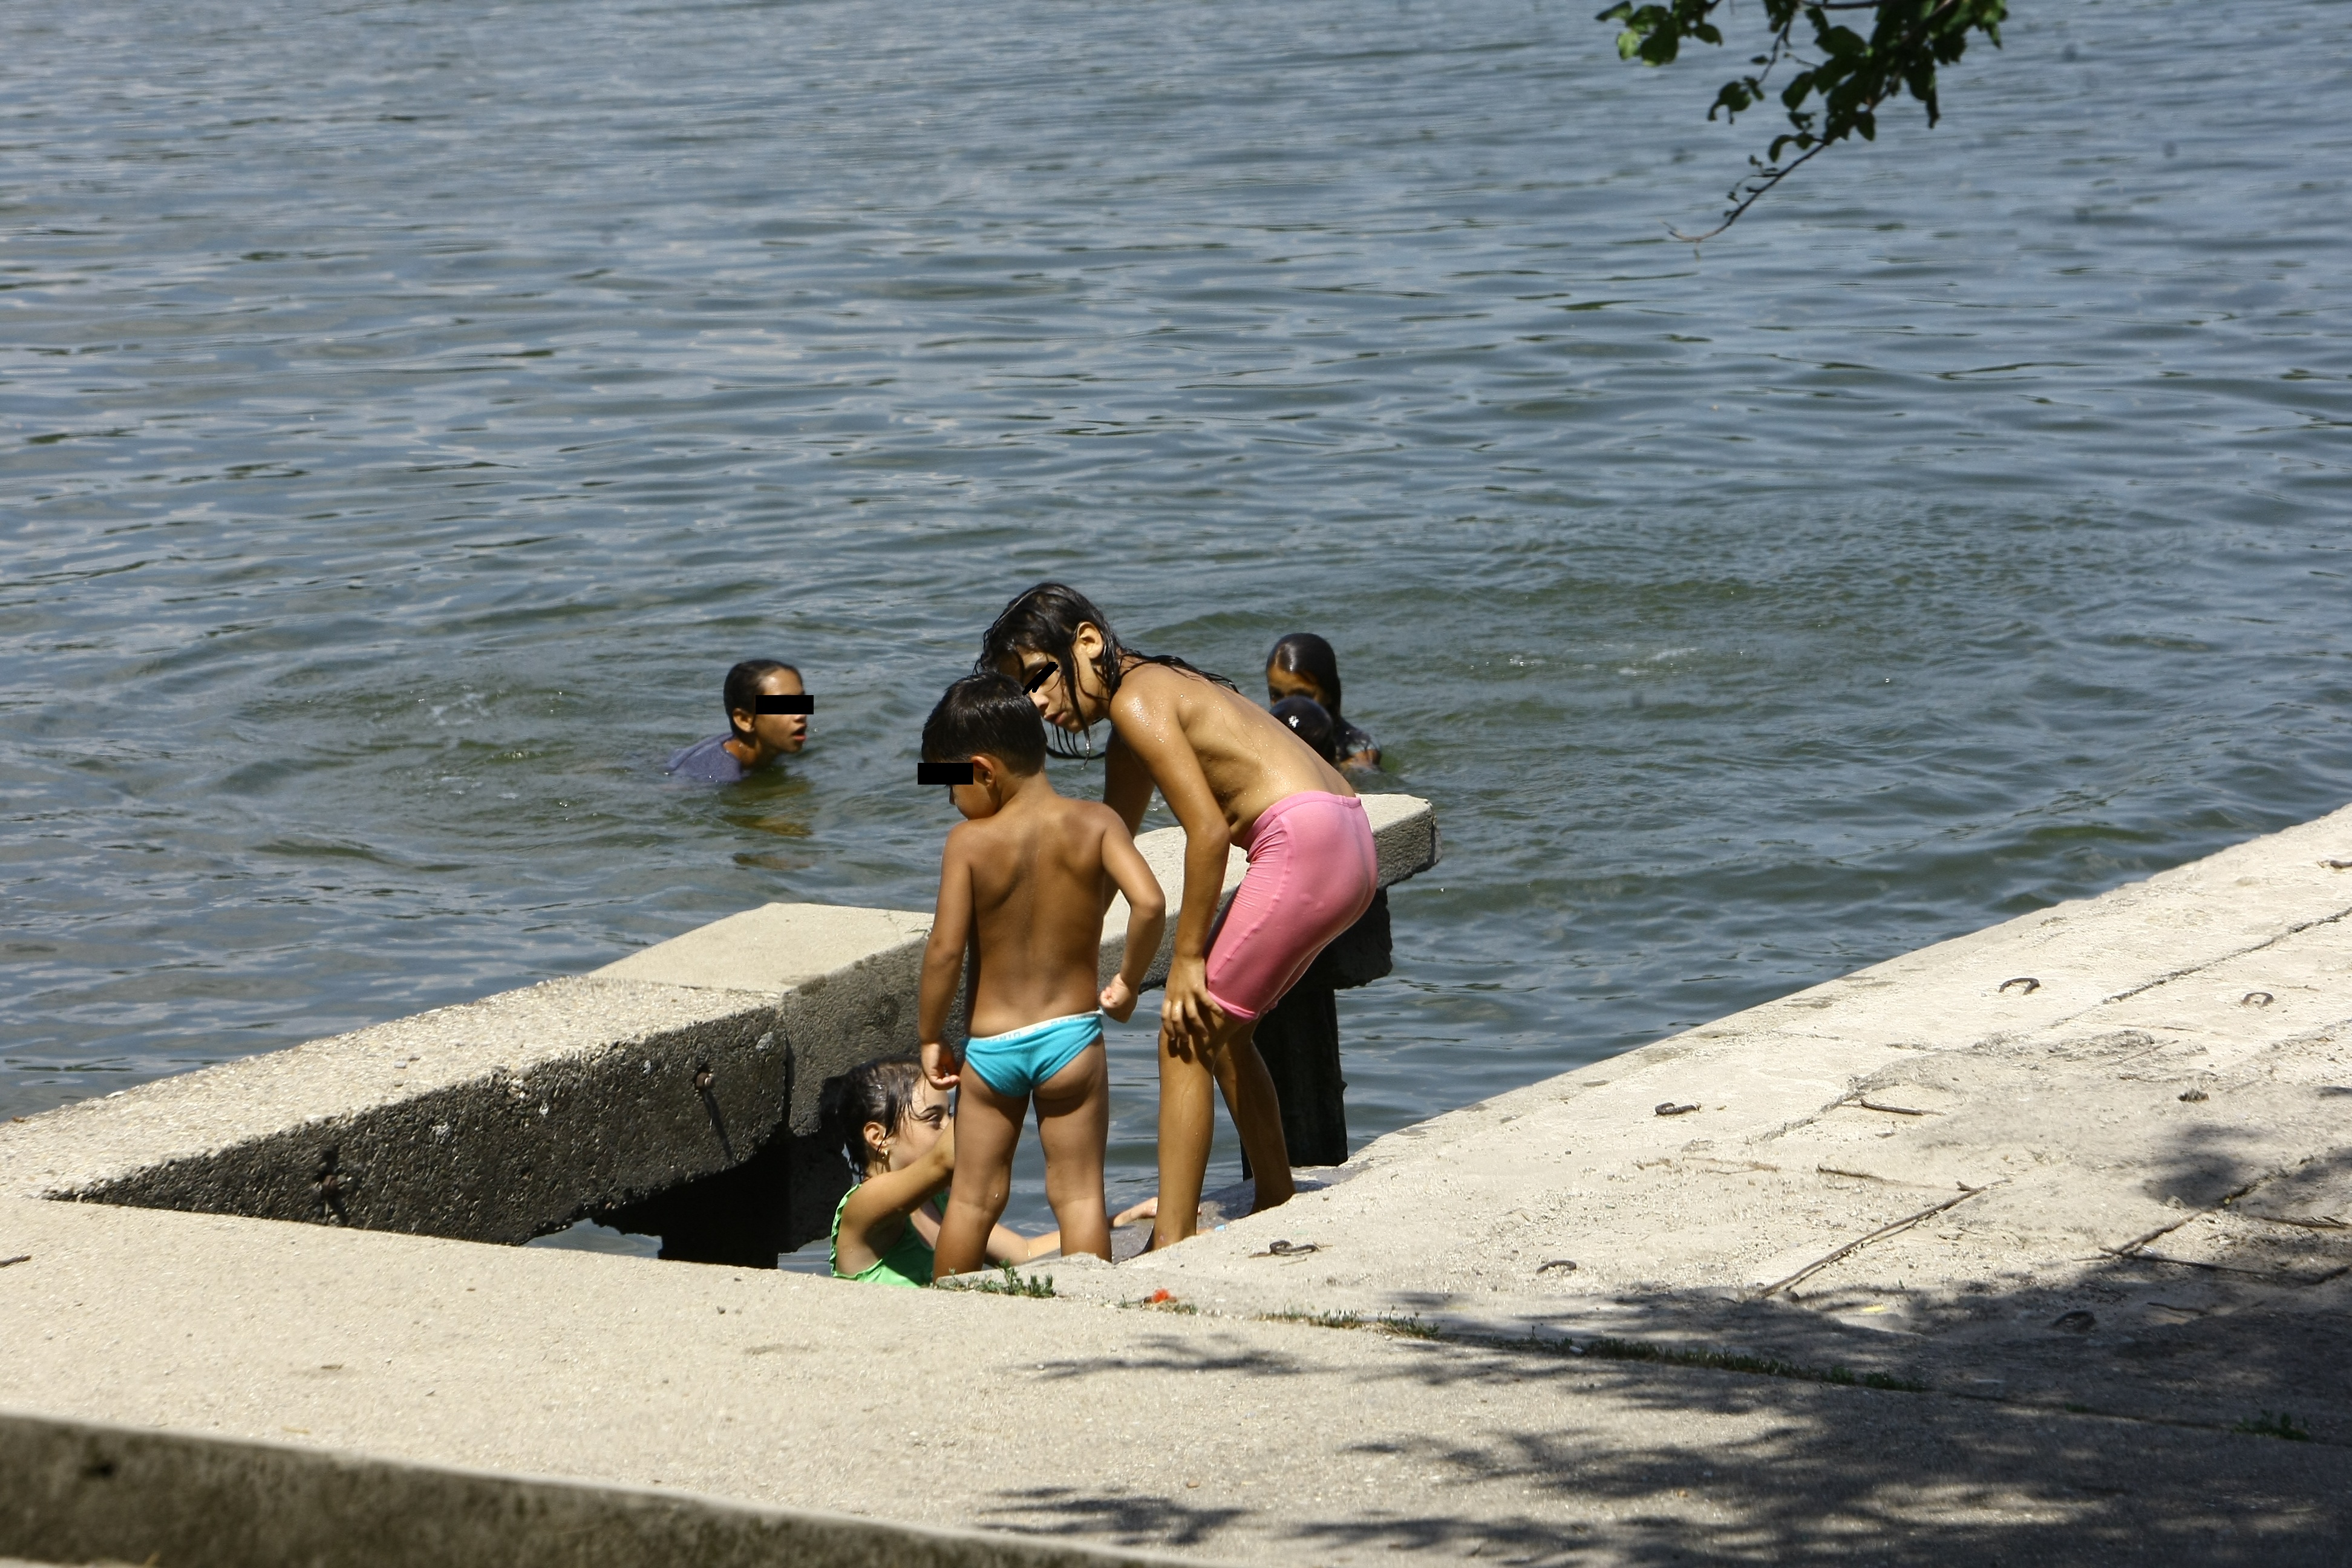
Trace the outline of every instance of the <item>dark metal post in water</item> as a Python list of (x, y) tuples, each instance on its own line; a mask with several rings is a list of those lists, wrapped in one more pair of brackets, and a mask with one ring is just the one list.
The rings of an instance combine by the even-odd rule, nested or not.
[(1391, 925), (1386, 890), (1381, 889), (1364, 916), (1326, 948), (1296, 986), (1261, 1017), (1254, 1039), (1276, 1089), (1290, 1163), (1295, 1166), (1336, 1165), (1349, 1158), (1336, 1006), (1336, 990), (1364, 985), (1392, 972)]

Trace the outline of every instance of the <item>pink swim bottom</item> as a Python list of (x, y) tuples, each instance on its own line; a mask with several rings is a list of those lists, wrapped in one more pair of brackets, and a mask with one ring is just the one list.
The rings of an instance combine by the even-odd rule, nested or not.
[(1360, 800), (1321, 792), (1301, 792), (1281, 799), (1260, 814), (1244, 843), (1249, 868), (1210, 944), (1205, 978), (1209, 996), (1227, 1016), (1255, 1020), (1292, 988), (1325, 946), (1366, 913), (1378, 887), (1374, 841)]

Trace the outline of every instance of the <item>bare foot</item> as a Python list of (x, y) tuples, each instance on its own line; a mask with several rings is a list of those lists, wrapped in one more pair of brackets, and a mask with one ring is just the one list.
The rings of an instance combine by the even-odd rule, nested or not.
[(1253, 1197), (1250, 1214), (1259, 1213), (1286, 1204), (1295, 1194), (1295, 1184), (1286, 1170), (1281, 1175), (1278, 1184), (1262, 1180), (1253, 1181)]

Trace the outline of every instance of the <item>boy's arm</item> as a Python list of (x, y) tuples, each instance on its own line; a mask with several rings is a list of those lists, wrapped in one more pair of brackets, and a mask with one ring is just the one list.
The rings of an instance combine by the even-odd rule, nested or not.
[(1141, 986), (1158, 950), (1166, 924), (1166, 900), (1162, 888), (1122, 825), (1106, 824), (1102, 847), (1104, 868), (1130, 906), (1123, 965), (1100, 997), (1106, 1014), (1122, 1023), (1131, 1016)]
[(943, 1037), (971, 933), (972, 903), (970, 864), (956, 832), (951, 832), (943, 853), (940, 881), (933, 924), (925, 949), (919, 994), (919, 1037), (925, 1077), (937, 1088), (948, 1088), (959, 1081), (955, 1063)]

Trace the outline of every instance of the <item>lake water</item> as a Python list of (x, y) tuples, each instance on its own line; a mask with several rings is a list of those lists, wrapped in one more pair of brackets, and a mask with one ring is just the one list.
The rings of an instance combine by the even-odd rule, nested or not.
[[(2007, 44), (1948, 73), (1940, 129), (1895, 111), (1875, 146), (1840, 149), (1700, 254), (1662, 227), (1703, 226), (1770, 122), (1707, 125), (1720, 51), (1658, 74), (1622, 65), (1584, 4), (728, 4), (10, 0), (0, 31), (0, 1111), (18, 1116), (171, 1072), (572, 972), (771, 899), (926, 907), (948, 807), (908, 782), (919, 721), (1008, 595), (1048, 574), (1090, 588), (1133, 642), (1249, 679), (1277, 634), (1316, 628), (1341, 649), (1349, 712), (1388, 748), (1389, 786), (1437, 803), (1448, 858), (1395, 895), (1397, 975), (1341, 1000), (1352, 1129), (1362, 1138), (2023, 910), (2108, 888), (2352, 799), (2347, 461), (2352, 458), (2352, 11), (2326, 0), (2021, 2)], [(720, 792), (665, 783), (656, 760), (718, 727), (720, 672), (751, 654), (801, 663), (820, 700), (811, 750), (780, 773)], [(1150, 1190), (1149, 1035), (1118, 1030), (1115, 1199)]]

